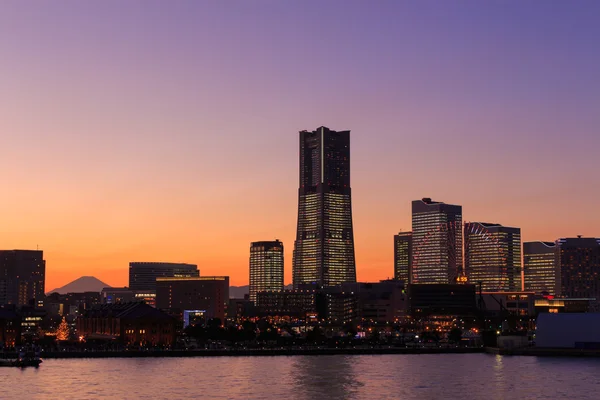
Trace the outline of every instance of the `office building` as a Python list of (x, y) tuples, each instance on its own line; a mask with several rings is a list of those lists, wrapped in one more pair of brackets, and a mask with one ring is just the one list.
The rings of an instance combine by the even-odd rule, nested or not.
[(555, 242), (545, 242), (538, 241), (534, 242), (523, 242), (524, 290), (541, 294), (560, 295), (560, 272), (558, 264), (558, 248)]
[(278, 240), (274, 241), (263, 241), (251, 243), (250, 251), (249, 270), (250, 274), (249, 285), (249, 292), (250, 300), (256, 302), (256, 293), (262, 291), (279, 291), (283, 290), (284, 282), (284, 250), (283, 243)]
[(156, 291), (156, 279), (160, 277), (199, 277), (198, 265), (182, 263), (152, 262), (130, 262), (129, 267), (129, 289), (136, 291), (149, 291), (152, 293)]
[(560, 271), (561, 292), (561, 296), (572, 298), (600, 298), (600, 238), (584, 238), (579, 236), (576, 238), (567, 238), (559, 239), (557, 243), (558, 249), (558, 259)]
[(35, 250), (0, 250), (0, 305), (5, 304), (11, 304), (19, 306), (27, 305), (37, 307), (43, 307), (43, 303), (45, 296), (45, 261), (43, 258), (43, 251)]
[(296, 289), (302, 284), (313, 283), (323, 286), (332, 286), (347, 282), (356, 282), (356, 274), (350, 180), (350, 131), (333, 131), (325, 127), (321, 127), (312, 132), (300, 131), (300, 169), (298, 199), (298, 223), (293, 255), (293, 284)]
[(185, 310), (203, 311), (206, 319), (218, 318), (224, 322), (226, 315), (226, 309), (229, 302), (229, 276), (218, 276), (212, 277), (208, 276), (206, 277), (169, 277), (157, 278), (156, 283), (157, 290), (156, 295), (156, 307), (160, 309), (168, 310), (175, 314), (183, 314)]
[(469, 282), (476, 285), (486, 292), (517, 292), (522, 290), (521, 267), (521, 239), (520, 228), (508, 227), (493, 223), (474, 222), (465, 224), (464, 231), (465, 248), (464, 252), (465, 262), (465, 272)]
[(431, 284), (436, 283), (443, 284), (454, 283), (463, 273), (462, 248), (462, 206), (433, 201), (429, 198), (424, 198), (412, 202), (412, 283), (423, 284)]
[(411, 267), (412, 263), (412, 232), (401, 232), (394, 236), (394, 279), (401, 280), (406, 284), (410, 283), (411, 279), (412, 271)]

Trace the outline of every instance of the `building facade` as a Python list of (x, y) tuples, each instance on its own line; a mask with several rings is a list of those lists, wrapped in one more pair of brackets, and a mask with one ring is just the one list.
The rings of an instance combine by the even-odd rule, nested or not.
[(144, 303), (136, 302), (132, 303), (104, 304), (85, 311), (77, 320), (77, 333), (86, 340), (96, 340), (100, 339), (111, 340), (116, 340), (125, 345), (144, 346), (170, 346), (174, 344), (176, 332), (176, 321), (171, 316)]
[(251, 301), (256, 302), (256, 293), (262, 291), (279, 291), (283, 290), (284, 282), (284, 250), (283, 243), (278, 240), (274, 241), (263, 241), (251, 243), (250, 251), (249, 270), (250, 275), (249, 284), (249, 297)]
[(313, 314), (317, 313), (317, 300), (318, 292), (315, 290), (285, 290), (278, 292), (258, 292), (256, 299), (256, 313), (260, 316), (268, 316), (291, 317), (303, 319), (309, 314)]
[(411, 283), (412, 271), (412, 232), (401, 232), (394, 236), (394, 279), (401, 280), (406, 284)]
[(293, 255), (293, 282), (295, 289), (304, 284), (313, 283), (323, 286), (332, 286), (347, 282), (356, 282), (356, 272), (350, 182), (350, 131), (333, 131), (325, 127), (321, 127), (312, 132), (300, 131), (300, 173), (298, 197), (298, 223)]
[(580, 236), (576, 238), (567, 238), (559, 239), (557, 243), (558, 249), (558, 259), (560, 271), (561, 291), (561, 296), (572, 298), (600, 298), (600, 238), (584, 238)]
[(535, 242), (523, 242), (524, 290), (534, 292), (539, 294), (546, 293), (552, 295), (556, 295), (560, 294), (560, 273), (558, 259), (557, 245), (553, 242), (544, 242), (539, 241)]
[(35, 250), (0, 250), (0, 305), (5, 304), (13, 304), (19, 306), (28, 305), (36, 307), (43, 307), (43, 303), (45, 296), (45, 261), (43, 258), (43, 251)]
[(157, 285), (156, 304), (157, 308), (170, 311), (175, 314), (182, 314), (187, 310), (199, 310), (204, 311), (204, 315), (206, 319), (218, 318), (225, 322), (226, 313), (226, 309), (229, 302), (229, 276), (205, 277), (171, 277), (157, 278), (156, 285)]
[(431, 284), (435, 283), (442, 284), (454, 283), (463, 273), (462, 248), (463, 244), (462, 221), (462, 206), (433, 201), (429, 198), (423, 198), (412, 202), (412, 283)]
[(136, 291), (147, 291), (154, 292), (156, 289), (156, 279), (164, 277), (199, 277), (199, 272), (197, 265), (182, 263), (152, 262), (130, 262), (129, 267), (129, 289)]
[(508, 227), (497, 224), (478, 222), (473, 222), (464, 224), (464, 242), (465, 272), (469, 282), (477, 285), (485, 292), (517, 292), (522, 290), (521, 267), (521, 237), (520, 228)]

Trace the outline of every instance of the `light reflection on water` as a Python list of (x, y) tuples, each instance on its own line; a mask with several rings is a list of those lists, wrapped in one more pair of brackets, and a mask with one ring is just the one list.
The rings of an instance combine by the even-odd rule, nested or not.
[(490, 399), (497, 400), (516, 398), (521, 400), (554, 399), (598, 399), (600, 391), (600, 359), (508, 357), (479, 354), (439, 355), (318, 356), (264, 357), (167, 358), (46, 360), (39, 369), (1, 368), (0, 375), (1, 399), (95, 399), (102, 398), (125, 399), (299, 399)]

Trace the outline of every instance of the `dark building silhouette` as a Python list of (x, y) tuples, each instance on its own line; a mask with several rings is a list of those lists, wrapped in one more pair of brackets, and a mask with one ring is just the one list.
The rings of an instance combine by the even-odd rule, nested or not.
[(198, 265), (182, 263), (154, 262), (130, 262), (129, 267), (129, 289), (136, 291), (148, 291), (156, 293), (156, 278), (163, 277), (199, 277)]
[(205, 277), (187, 277), (157, 278), (156, 286), (157, 284), (156, 307), (160, 309), (168, 310), (173, 314), (181, 314), (187, 310), (202, 310), (206, 319), (217, 318), (224, 322), (226, 315), (226, 311), (229, 301), (229, 276), (217, 276), (213, 277), (207, 276)]
[(0, 304), (13, 304), (19, 306), (27, 305), (38, 307), (43, 307), (43, 302), (45, 298), (45, 261), (43, 258), (43, 251), (35, 250), (0, 250)]
[(522, 290), (521, 267), (521, 237), (520, 228), (508, 227), (493, 223), (477, 222), (465, 223), (464, 230), (464, 244), (465, 272), (469, 282), (480, 286), (483, 291), (490, 292), (517, 292)]
[(523, 242), (524, 290), (534, 292), (539, 294), (544, 293), (552, 295), (557, 295), (561, 293), (560, 282), (560, 273), (558, 259), (558, 248), (555, 242), (545, 242), (538, 241), (534, 242)]
[(300, 131), (300, 165), (297, 233), (293, 253), (293, 284), (295, 288), (307, 283), (313, 283), (323, 286), (332, 286), (347, 282), (356, 282), (356, 275), (350, 180), (350, 131), (333, 131), (325, 127), (321, 127), (312, 132)]
[(576, 238), (567, 238), (559, 239), (557, 243), (558, 249), (558, 259), (560, 271), (561, 289), (561, 295), (570, 298), (596, 298), (600, 297), (600, 238), (588, 238), (578, 237)]
[(258, 292), (256, 298), (256, 313), (260, 316), (289, 316), (303, 319), (309, 314), (313, 314), (317, 313), (317, 301), (318, 293), (316, 289), (314, 290), (285, 290), (278, 292)]
[(0, 350), (3, 348), (10, 348), (14, 347), (20, 343), (21, 333), (21, 317), (18, 313), (14, 305), (10, 305), (8, 306), (0, 306)]
[(279, 291), (283, 290), (284, 274), (284, 250), (283, 243), (278, 240), (274, 241), (263, 241), (251, 243), (250, 251), (249, 270), (250, 274), (249, 285), (249, 297), (251, 301), (256, 302), (256, 293), (262, 291)]
[(445, 316), (469, 316), (477, 314), (477, 305), (476, 286), (472, 284), (413, 284), (408, 285), (409, 309), (410, 314), (414, 317)]
[(433, 201), (429, 198), (412, 201), (412, 283), (423, 284), (431, 284), (436, 283), (441, 284), (454, 283), (463, 272), (462, 252), (463, 248), (462, 227), (462, 206)]
[(411, 279), (412, 271), (412, 232), (401, 232), (394, 236), (394, 279), (401, 280), (406, 284), (410, 283)]

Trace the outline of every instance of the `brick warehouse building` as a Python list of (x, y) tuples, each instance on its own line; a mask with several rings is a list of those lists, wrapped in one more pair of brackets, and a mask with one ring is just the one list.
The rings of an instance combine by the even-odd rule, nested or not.
[(126, 345), (169, 346), (174, 345), (176, 334), (176, 320), (167, 314), (144, 303), (120, 303), (116, 304), (104, 304), (85, 311), (77, 320), (77, 333), (87, 339), (114, 339)]

